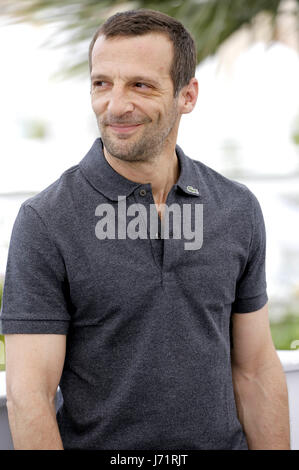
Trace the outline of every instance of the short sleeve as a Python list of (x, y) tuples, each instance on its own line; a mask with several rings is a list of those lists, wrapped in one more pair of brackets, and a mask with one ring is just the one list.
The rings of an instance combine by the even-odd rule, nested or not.
[(246, 266), (236, 285), (236, 295), (235, 300), (232, 306), (232, 313), (247, 313), (255, 311), (263, 307), (268, 302), (265, 264), (266, 250), (266, 236), (265, 225), (262, 211), (259, 202), (254, 194), (250, 190), (251, 201), (252, 234)]
[(55, 244), (50, 237), (45, 224), (36, 210), (26, 202), (21, 205), (13, 226), (10, 242), (4, 282), (2, 305), (0, 315), (0, 330), (1, 334), (20, 333), (44, 333), (67, 334), (70, 321), (67, 298), (67, 280), (65, 267), (63, 259)]

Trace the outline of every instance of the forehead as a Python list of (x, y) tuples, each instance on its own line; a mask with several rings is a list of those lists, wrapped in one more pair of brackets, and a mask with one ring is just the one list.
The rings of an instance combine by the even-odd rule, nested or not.
[(92, 68), (93, 73), (107, 73), (117, 69), (118, 70), (128, 71), (132, 74), (149, 73), (159, 79), (164, 78), (170, 78), (170, 70), (173, 54), (173, 45), (170, 39), (166, 35), (159, 33), (151, 33), (141, 36), (106, 38), (102, 35), (98, 37), (94, 45), (91, 58)]

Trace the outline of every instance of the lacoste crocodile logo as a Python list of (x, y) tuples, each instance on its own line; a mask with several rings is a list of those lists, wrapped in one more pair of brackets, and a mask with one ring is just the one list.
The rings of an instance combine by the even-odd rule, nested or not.
[(190, 192), (195, 194), (199, 194), (199, 193), (198, 189), (191, 187), (193, 186), (188, 185), (186, 189)]

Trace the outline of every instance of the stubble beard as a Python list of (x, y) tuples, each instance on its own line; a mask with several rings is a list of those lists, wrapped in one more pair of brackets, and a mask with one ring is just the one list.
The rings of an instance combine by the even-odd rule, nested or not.
[[(142, 126), (143, 128), (138, 137), (133, 135), (129, 136), (122, 135), (121, 138), (116, 136), (115, 137), (111, 136), (112, 130), (108, 130), (107, 126), (102, 124), (99, 118), (97, 116), (97, 122), (103, 143), (110, 155), (123, 161), (133, 162), (142, 161), (148, 161), (154, 159), (156, 155), (160, 154), (164, 147), (167, 139), (174, 127), (178, 116), (177, 105), (175, 101), (166, 119), (166, 121), (162, 126), (159, 118), (155, 124), (146, 122)], [(139, 129), (135, 132), (138, 133)]]

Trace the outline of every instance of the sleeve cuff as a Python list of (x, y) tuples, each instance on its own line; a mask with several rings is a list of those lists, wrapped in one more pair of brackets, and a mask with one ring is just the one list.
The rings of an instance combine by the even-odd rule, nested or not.
[(256, 311), (260, 309), (267, 303), (268, 299), (268, 297), (266, 291), (261, 294), (257, 296), (248, 298), (237, 298), (233, 304), (232, 307), (232, 313), (248, 313)]
[(69, 327), (69, 321), (33, 320), (35, 321), (22, 320), (2, 319), (0, 322), (0, 334), (39, 334), (67, 334)]

